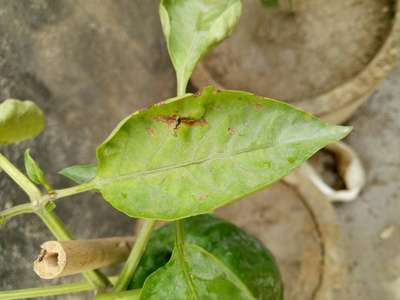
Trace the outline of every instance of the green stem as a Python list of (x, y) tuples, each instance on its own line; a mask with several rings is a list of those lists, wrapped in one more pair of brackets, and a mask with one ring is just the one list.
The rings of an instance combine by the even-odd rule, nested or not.
[(93, 290), (93, 286), (87, 282), (83, 282), (79, 283), (75, 283), (59, 285), (46, 287), (34, 288), (25, 289), (9, 291), (0, 291), (0, 300), (25, 299), (41, 297), (52, 296), (60, 295), (70, 293), (75, 293)]
[(18, 205), (5, 210), (0, 212), (0, 224), (1, 224), (7, 221), (7, 219), (11, 218), (15, 216), (23, 214), (35, 212), (31, 203), (26, 203), (24, 204)]
[[(76, 293), (94, 290), (93, 286), (87, 282), (80, 282), (78, 283), (73, 283), (57, 285), (45, 287), (33, 288), (5, 291), (0, 291), (0, 300), (26, 299), (42, 297), (50, 296), (54, 296), (72, 293)], [(109, 281), (114, 281), (115, 278), (111, 277)]]
[(188, 82), (189, 81), (182, 80), (180, 76), (177, 73), (177, 96), (182, 96), (186, 94), (186, 90)]
[(123, 291), (127, 289), (130, 281), (134, 274), (142, 256), (150, 239), (152, 231), (156, 222), (155, 220), (146, 220), (141, 229), (138, 235), (135, 243), (125, 264), (121, 272), (113, 291), (118, 292)]
[(184, 229), (181, 221), (179, 220), (177, 221), (176, 222), (176, 232), (175, 247), (179, 254), (178, 257), (179, 262), (180, 262), (183, 273), (188, 283), (189, 287), (191, 291), (194, 296), (193, 299), (201, 299), (198, 295), (192, 279), (192, 277), (189, 271), (189, 267), (185, 258), (184, 239)]
[[(72, 236), (68, 230), (67, 230), (65, 225), (55, 213), (44, 208), (43, 208), (36, 212), (43, 222), (49, 229), (56, 238), (61, 241), (66, 240), (71, 240)], [(109, 281), (107, 279), (103, 274), (96, 270), (92, 270), (83, 273), (83, 276), (90, 282), (93, 287), (101, 289), (105, 288), (109, 285)]]
[(33, 202), (40, 198), (41, 197), (41, 193), (39, 189), (20, 171), (3, 155), (0, 152), (0, 168), (4, 170), (25, 192), (30, 198), (32, 202)]
[[(29, 206), (26, 204), (14, 207), (0, 213), (0, 221), (2, 221), (18, 214), (29, 212), (35, 212), (58, 240), (71, 240), (72, 236), (68, 231), (63, 223), (54, 212), (46, 208), (46, 204), (57, 197), (57, 192), (59, 198), (82, 192), (90, 188), (86, 185), (82, 185), (62, 190), (55, 191), (55, 194), (51, 195), (42, 195), (38, 188), (21, 172), (4, 156), (0, 152), (0, 168), (4, 170), (28, 195), (33, 203)], [(103, 289), (109, 285), (109, 282), (103, 274), (96, 270), (94, 270), (83, 273), (85, 277), (94, 288)]]
[(86, 182), (88, 183), (85, 183), (67, 188), (62, 189), (54, 190), (54, 198), (57, 199), (58, 199), (70, 196), (92, 190), (95, 188), (95, 184), (91, 182)]
[(94, 297), (93, 300), (137, 300), (140, 298), (140, 294), (141, 290), (137, 289), (138, 290), (132, 290), (120, 292), (108, 293), (99, 294)]

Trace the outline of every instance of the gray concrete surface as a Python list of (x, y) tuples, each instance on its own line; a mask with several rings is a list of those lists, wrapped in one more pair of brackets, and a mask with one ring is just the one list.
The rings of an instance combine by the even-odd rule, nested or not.
[(351, 203), (336, 206), (337, 211), (345, 239), (348, 256), (348, 265), (350, 276), (350, 286), (346, 300), (400, 300), (400, 295), (400, 65), (381, 85), (371, 98), (361, 108), (349, 122), (355, 129), (346, 141), (359, 153), (367, 172), (367, 184), (359, 199)]
[[(149, 1), (143, 6), (140, 1), (119, 0), (117, 6), (115, 1), (62, 1), (38, 0), (28, 1), (0, 0), (0, 100), (10, 97), (35, 100), (45, 110), (47, 117), (47, 129), (36, 140), (0, 149), (4, 153), (21, 168), (23, 150), (28, 146), (49, 175), (49, 181), (57, 187), (65, 187), (70, 183), (55, 173), (65, 166), (78, 163), (93, 162), (95, 149), (122, 117), (140, 107), (174, 95), (174, 76), (164, 46), (160, 28), (156, 1)], [(346, 300), (400, 300), (400, 68), (399, 66), (349, 122), (355, 129), (347, 141), (358, 151), (367, 169), (368, 184), (359, 200), (349, 204), (343, 204), (336, 207), (345, 237), (350, 277), (350, 286)], [(31, 270), (31, 263), (41, 242), (51, 237), (36, 216), (21, 216), (0, 227), (0, 290), (45, 285), (44, 281), (39, 281)], [(77, 238), (130, 234), (134, 222), (110, 208), (98, 195), (88, 193), (58, 202), (57, 211)], [(26, 201), (25, 196), (4, 174), (0, 174), (0, 209)], [(66, 296), (61, 299), (83, 299), (83, 296)], [(380, 235), (386, 228), (386, 236), (383, 240)]]
[[(72, 183), (57, 175), (57, 171), (68, 165), (95, 161), (95, 149), (106, 137), (122, 118), (136, 110), (174, 95), (175, 79), (164, 44), (158, 14), (158, 1), (148, 1), (145, 6), (139, 1), (122, 0), (116, 1), (63, 1), (41, 0), (24, 1), (0, 0), (0, 101), (9, 97), (35, 100), (43, 109), (47, 117), (47, 128), (36, 140), (1, 148), (0, 151), (23, 169), (23, 152), (28, 146), (49, 176), (49, 180), (56, 188), (66, 187)], [(15, 218), (0, 228), (0, 290), (41, 286), (57, 282), (45, 282), (38, 280), (31, 267), (41, 243), (51, 237), (48, 231), (35, 216), (26, 215)], [(133, 221), (114, 210), (95, 193), (87, 193), (58, 202), (56, 210), (77, 238), (84, 238), (120, 235), (129, 235), (133, 229)], [(26, 197), (4, 174), (0, 172), (0, 209), (27, 201)], [(83, 299), (81, 295), (62, 298), (67, 299)], [(67, 278), (71, 282), (79, 278)]]

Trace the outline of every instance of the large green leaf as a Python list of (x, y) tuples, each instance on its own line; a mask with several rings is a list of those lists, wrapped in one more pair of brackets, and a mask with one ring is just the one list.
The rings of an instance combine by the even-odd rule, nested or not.
[(114, 207), (133, 217), (138, 217), (171, 220), (209, 212), (219, 207), (263, 188), (284, 176), (324, 146), (340, 139), (349, 133), (350, 128), (330, 125), (284, 103), (256, 96), (247, 92), (233, 91), (217, 91), (212, 88), (206, 88), (201, 95), (189, 95), (171, 100), (151, 107), (147, 110), (135, 113), (122, 121), (109, 137), (97, 150), (98, 165), (97, 174), (92, 183)]
[(190, 244), (184, 244), (182, 252), (175, 248), (171, 259), (167, 265), (161, 268), (151, 275), (146, 281), (140, 295), (140, 300), (158, 300), (163, 299), (186, 300), (190, 299), (197, 300), (205, 299), (226, 300), (256, 300), (256, 299), (238, 277), (227, 268), (221, 262), (208, 252), (198, 246)]
[(44, 115), (40, 108), (30, 101), (23, 101), (12, 99), (8, 99), (0, 104), (0, 144), (10, 144), (33, 138), (39, 134), (43, 130), (45, 121), (44, 120)]
[(160, 15), (162, 26), (171, 60), (176, 71), (178, 84), (178, 91), (183, 94), (188, 81), (199, 59), (225, 38), (231, 34), (241, 14), (241, 0), (162, 0), (160, 4)]
[[(191, 244), (197, 245), (210, 253), (216, 259), (238, 277), (239, 279), (256, 298), (260, 300), (280, 300), (283, 296), (283, 290), (281, 277), (275, 260), (270, 252), (255, 238), (236, 226), (212, 215), (201, 215), (183, 220), (185, 242)], [(149, 275), (167, 263), (174, 247), (175, 225), (170, 223), (154, 232), (131, 283), (130, 288), (135, 289), (141, 288), (144, 282)], [(171, 299), (171, 297), (159, 298), (162, 299)]]

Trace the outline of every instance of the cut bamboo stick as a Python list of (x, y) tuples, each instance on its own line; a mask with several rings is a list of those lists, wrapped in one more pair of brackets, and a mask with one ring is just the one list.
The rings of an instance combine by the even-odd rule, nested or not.
[(34, 262), (34, 270), (37, 275), (44, 279), (52, 279), (79, 273), (107, 266), (125, 261), (129, 255), (134, 239), (131, 237), (115, 237), (110, 238), (87, 240), (59, 241), (47, 241), (41, 245), (41, 251), (38, 257)]

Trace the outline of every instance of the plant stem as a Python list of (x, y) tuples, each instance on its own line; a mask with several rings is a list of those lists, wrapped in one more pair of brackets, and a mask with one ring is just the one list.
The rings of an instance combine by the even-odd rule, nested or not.
[(139, 300), (141, 290), (137, 289), (138, 290), (132, 290), (120, 292), (108, 293), (99, 294), (94, 297), (93, 300)]
[(1, 224), (7, 221), (7, 219), (22, 214), (30, 213), (35, 212), (31, 203), (26, 203), (24, 204), (18, 205), (5, 210), (0, 212), (0, 224)]
[(181, 221), (178, 220), (174, 223), (176, 223), (176, 241), (177, 247), (182, 247), (184, 242), (184, 230)]
[(32, 202), (33, 202), (40, 198), (41, 197), (41, 193), (37, 187), (20, 171), (3, 155), (0, 152), (0, 168), (4, 170), (25, 192), (30, 198)]
[[(56, 238), (60, 241), (70, 240), (73, 238), (68, 230), (67, 230), (65, 225), (54, 212), (48, 210), (43, 208), (36, 212), (43, 222), (49, 229)], [(93, 287), (103, 289), (109, 285), (109, 281), (107, 279), (103, 274), (96, 270), (93, 270), (82, 273), (85, 278), (90, 282)]]
[[(59, 295), (71, 293), (77, 293), (81, 292), (94, 290), (93, 286), (87, 282), (79, 282), (77, 283), (73, 283), (57, 285), (45, 287), (33, 288), (5, 291), (0, 291), (0, 300), (26, 299), (33, 298)], [(114, 281), (114, 278), (110, 278), (110, 281)]]
[(85, 183), (67, 188), (62, 189), (54, 190), (54, 198), (57, 199), (58, 199), (70, 196), (88, 191), (94, 189), (95, 185), (95, 184), (91, 182), (86, 182), (88, 183)]
[(180, 78), (178, 74), (177, 75), (177, 96), (182, 96), (186, 94), (186, 92), (187, 82), (186, 82), (183, 80), (181, 80), (181, 76)]
[[(56, 214), (45, 207), (47, 203), (57, 197), (57, 192), (54, 196), (46, 195), (42, 195), (39, 189), (21, 172), (4, 156), (0, 152), (0, 168), (4, 170), (28, 195), (32, 203), (33, 204), (26, 204), (14, 207), (0, 213), (0, 221), (2, 221), (6, 218), (9, 218), (18, 214), (29, 212), (35, 212), (58, 240), (71, 240), (72, 236), (68, 231), (63, 223)], [(94, 288), (103, 289), (109, 285), (107, 278), (97, 270), (93, 270), (83, 273), (85, 277)], [(59, 194), (59, 198), (85, 191), (89, 189), (87, 185), (81, 185), (66, 189), (57, 191), (61, 196)]]
[(93, 290), (93, 286), (87, 282), (83, 282), (79, 283), (76, 283), (59, 285), (46, 287), (34, 288), (25, 289), (9, 291), (0, 291), (0, 300), (23, 299), (35, 298), (40, 297), (60, 295), (70, 293), (75, 293)]
[(152, 231), (156, 222), (155, 220), (146, 220), (143, 224), (137, 237), (136, 241), (124, 266), (117, 281), (113, 291), (120, 292), (126, 290), (128, 286), (130, 281), (134, 274), (142, 256), (150, 239)]

